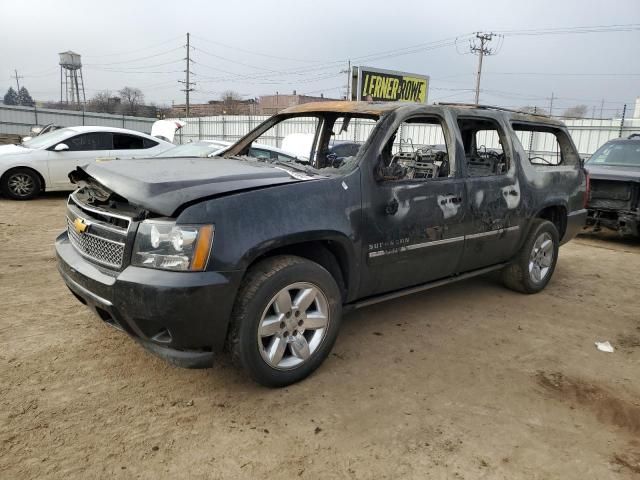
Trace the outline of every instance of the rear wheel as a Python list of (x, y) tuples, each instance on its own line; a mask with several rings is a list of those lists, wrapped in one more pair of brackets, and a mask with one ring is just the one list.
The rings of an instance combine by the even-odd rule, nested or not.
[(341, 312), (341, 295), (336, 281), (328, 271), (314, 262), (296, 256), (279, 256), (264, 260), (250, 269), (239, 292), (232, 316), (232, 322), (228, 344), (234, 360), (242, 366), (254, 380), (268, 387), (281, 387), (297, 382), (312, 373), (327, 357), (335, 341), (339, 328)]
[(559, 243), (559, 234), (554, 224), (546, 220), (540, 219), (534, 219), (529, 235), (522, 248), (512, 263), (503, 269), (502, 276), (503, 283), (509, 288), (524, 293), (536, 293), (545, 288), (552, 276), (557, 262)]
[(27, 200), (32, 199), (38, 196), (41, 190), (41, 183), (38, 174), (33, 170), (26, 168), (17, 168), (6, 173), (0, 182), (0, 188), (5, 196), (15, 200)]

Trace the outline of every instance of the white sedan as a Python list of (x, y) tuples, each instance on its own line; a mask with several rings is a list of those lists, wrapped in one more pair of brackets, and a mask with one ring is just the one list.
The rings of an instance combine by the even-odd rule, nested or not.
[(18, 200), (32, 199), (44, 191), (74, 190), (75, 186), (69, 181), (68, 174), (78, 166), (86, 164), (98, 158), (113, 157), (123, 158), (150, 157), (174, 147), (173, 143), (136, 131), (110, 127), (88, 126), (64, 128), (31, 138), (19, 145), (0, 145), (0, 191), (7, 197)]
[[(156, 155), (158, 157), (212, 157), (220, 154), (234, 143), (222, 140), (199, 140), (192, 142), (180, 145)], [(254, 143), (249, 150), (248, 156), (265, 160), (296, 161), (294, 160), (309, 161), (304, 157), (297, 157), (289, 152), (269, 145), (264, 144)]]

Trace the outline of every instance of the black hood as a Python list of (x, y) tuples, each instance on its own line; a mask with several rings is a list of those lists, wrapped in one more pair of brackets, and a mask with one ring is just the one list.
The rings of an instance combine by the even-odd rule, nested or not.
[[(312, 178), (301, 172), (291, 172), (280, 167), (260, 162), (217, 158), (161, 158), (108, 161), (98, 161), (80, 168), (99, 183), (136, 205), (158, 214), (171, 216), (184, 204), (206, 197), (210, 197), (237, 191), (303, 181)], [(72, 173), (73, 181), (83, 176)]]
[(640, 182), (640, 166), (628, 166), (606, 165), (591, 165), (588, 163), (584, 166), (589, 173), (591, 179), (633, 182)]

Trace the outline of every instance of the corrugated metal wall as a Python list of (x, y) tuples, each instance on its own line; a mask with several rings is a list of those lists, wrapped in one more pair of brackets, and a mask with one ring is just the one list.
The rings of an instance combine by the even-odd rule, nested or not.
[[(149, 118), (60, 110), (0, 105), (0, 133), (28, 135), (32, 125), (45, 125), (49, 123), (64, 126), (93, 125), (110, 126), (131, 129), (149, 133), (155, 119)], [(175, 143), (182, 143), (202, 139), (220, 139), (233, 142), (239, 139), (269, 117), (268, 116), (234, 115), (182, 118), (187, 124), (178, 134)], [(625, 137), (633, 133), (640, 133), (640, 119), (626, 119), (622, 128), (620, 119), (607, 120), (601, 119), (582, 119), (564, 120), (581, 155), (587, 157), (605, 142), (620, 135)], [(281, 146), (282, 139), (291, 132), (305, 133), (313, 132), (314, 124), (313, 120), (306, 118), (299, 118), (273, 129), (263, 137), (262, 142), (276, 146)], [(433, 126), (430, 131), (420, 132), (411, 127), (412, 131), (402, 132), (402, 139), (410, 138), (415, 144), (439, 144), (444, 142), (439, 127)], [(354, 120), (347, 133), (340, 134), (336, 139), (364, 141), (371, 130), (372, 126), (370, 122), (365, 120)], [(535, 145), (533, 150), (546, 151), (546, 145)], [(498, 145), (485, 145), (490, 148)]]
[(16, 106), (0, 105), (0, 133), (11, 134), (28, 135), (32, 126), (52, 124), (63, 126), (107, 126), (131, 129), (150, 134), (151, 126), (157, 119), (151, 118), (84, 112)]

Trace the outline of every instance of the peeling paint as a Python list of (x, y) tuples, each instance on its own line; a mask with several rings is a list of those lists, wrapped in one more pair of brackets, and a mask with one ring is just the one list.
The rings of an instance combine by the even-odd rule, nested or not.
[(445, 219), (447, 219), (456, 216), (460, 208), (461, 203), (456, 203), (455, 200), (456, 197), (453, 195), (437, 195), (437, 202), (438, 206), (441, 210)]
[(521, 195), (519, 182), (517, 179), (514, 185), (507, 186), (502, 188), (502, 194), (507, 204), (507, 209), (513, 209), (517, 208), (520, 202)]
[(478, 190), (475, 194), (475, 203), (476, 207), (480, 207), (481, 206), (484, 199), (484, 191), (482, 190)]

